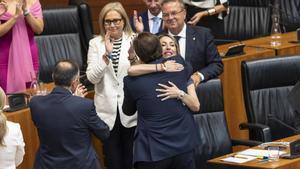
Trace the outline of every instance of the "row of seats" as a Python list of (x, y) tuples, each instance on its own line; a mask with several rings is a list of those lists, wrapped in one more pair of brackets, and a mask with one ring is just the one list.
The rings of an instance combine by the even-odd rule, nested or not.
[(43, 9), (44, 24), (45, 24), (43, 33), (35, 36), (39, 51), (39, 59), (40, 63), (39, 78), (42, 81), (47, 83), (52, 82), (52, 78), (51, 74), (56, 62), (62, 59), (70, 59), (78, 63), (82, 71), (84, 72), (87, 66), (87, 56), (89, 40), (93, 37), (93, 30), (90, 13), (88, 5), (81, 0), (70, 0), (70, 6), (61, 8), (55, 8)]
[(195, 150), (197, 169), (213, 169), (221, 166), (208, 165), (207, 160), (230, 153), (233, 145), (242, 145), (253, 146), (263, 142), (267, 142), (291, 136), (299, 133), (294, 126), (294, 119), (299, 118), (295, 116), (295, 112), (287, 100), (290, 91), (300, 78), (300, 56), (292, 56), (288, 57), (279, 57), (256, 60), (243, 61), (241, 65), (244, 99), (248, 122), (239, 124), (241, 129), (249, 129), (249, 136), (250, 140), (237, 140), (231, 139), (228, 130), (223, 104), (223, 98), (221, 81), (217, 79), (202, 83), (197, 89), (197, 95), (201, 103), (201, 110), (193, 116), (198, 126), (201, 143)]
[[(218, 40), (221, 41), (216, 43), (224, 42), (242, 40), (263, 36), (266, 36), (270, 34), (271, 30), (272, 19), (271, 18), (273, 9), (278, 10), (280, 15), (280, 23), (282, 26), (282, 31), (286, 32), (293, 31), (300, 27), (300, 0), (229, 0), (229, 14), (225, 17), (224, 22), (224, 26), (225, 34), (224, 36), (225, 40)], [(279, 6), (275, 8), (274, 3), (276, 1), (278, 1)]]

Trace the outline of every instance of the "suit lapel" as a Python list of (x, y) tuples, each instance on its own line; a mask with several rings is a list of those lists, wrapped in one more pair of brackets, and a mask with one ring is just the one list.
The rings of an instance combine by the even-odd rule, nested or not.
[(185, 60), (190, 60), (190, 57), (191, 59), (193, 52), (194, 54), (193, 50), (196, 49), (195, 43), (196, 44), (194, 41), (196, 40), (195, 32), (194, 29), (191, 28), (191, 26), (187, 25), (186, 30), (186, 45)]
[(144, 32), (150, 32), (149, 23), (148, 12), (147, 11), (145, 12), (141, 15), (142, 17), (143, 22), (144, 26)]

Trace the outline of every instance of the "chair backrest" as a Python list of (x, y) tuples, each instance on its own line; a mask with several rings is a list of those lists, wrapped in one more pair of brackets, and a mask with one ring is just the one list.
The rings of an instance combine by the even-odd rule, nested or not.
[(279, 11), (281, 18), (281, 24), (284, 25), (285, 31), (289, 32), (290, 31), (294, 31), (298, 28), (300, 28), (300, 0), (278, 0), (279, 6)]
[(265, 7), (269, 6), (271, 2), (270, 1), (272, 0), (228, 0), (230, 6), (246, 6), (261, 7)]
[(263, 36), (269, 35), (270, 31), (271, 23), (271, 11), (269, 7), (264, 7), (242, 6), (230, 6), (229, 13), (224, 19), (224, 23), (225, 37), (226, 39), (237, 40), (242, 40)]
[(82, 32), (81, 36), (83, 48), (83, 55), (84, 53), (83, 61), (84, 65), (83, 63), (84, 70), (86, 69), (87, 65), (87, 53), (89, 45), (89, 41), (93, 38), (94, 34), (92, 20), (89, 4), (84, 0), (69, 0), (69, 5), (74, 5), (78, 7), (80, 20), (80, 24)]
[(46, 82), (52, 82), (52, 71), (57, 61), (64, 59), (70, 59), (74, 61), (81, 67), (83, 63), (82, 58), (82, 47), (80, 41), (80, 22), (78, 12), (78, 8), (75, 6), (68, 6), (70, 7), (47, 9), (43, 9), (44, 22), (45, 24), (43, 33), (35, 37), (38, 46), (39, 52), (39, 59), (40, 65), (39, 76), (41, 81)]
[(218, 79), (212, 79), (208, 81), (200, 84), (196, 89), (197, 96), (199, 100), (201, 105), (199, 114), (200, 113), (217, 112), (224, 111), (223, 99), (223, 95), (221, 81)]
[[(282, 57), (272, 58), (250, 61), (243, 61), (241, 66), (242, 72), (242, 78), (244, 99), (248, 122), (264, 124), (270, 126), (272, 138), (274, 140), (289, 136), (294, 134), (283, 130), (280, 126), (280, 124), (274, 124), (271, 118), (275, 118), (290, 126), (293, 126), (294, 116), (294, 112), (287, 100), (287, 96), (300, 77), (300, 56), (293, 56), (289, 57)], [(256, 134), (250, 131), (250, 139), (259, 140)]]
[(223, 105), (223, 100), (222, 87), (221, 83), (219, 79), (213, 79), (199, 85), (197, 89), (197, 94), (199, 99), (201, 103), (201, 110), (198, 114), (194, 114), (194, 118), (198, 127), (198, 130), (200, 138), (200, 144), (195, 150), (196, 169), (202, 169), (213, 168), (215, 167), (207, 164), (207, 160), (232, 152), (232, 146), (230, 137), (225, 116)]

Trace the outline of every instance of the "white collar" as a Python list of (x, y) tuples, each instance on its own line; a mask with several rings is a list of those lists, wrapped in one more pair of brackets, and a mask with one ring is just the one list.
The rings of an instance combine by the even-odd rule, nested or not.
[(184, 22), (184, 25), (182, 29), (179, 33), (180, 34), (175, 35), (168, 30), (168, 34), (172, 35), (173, 36), (180, 36), (182, 38), (186, 38), (186, 25)]
[(156, 16), (152, 14), (149, 10), (147, 10), (148, 12), (148, 20), (152, 20), (152, 18), (157, 17), (161, 19), (162, 19), (162, 12), (161, 12)]

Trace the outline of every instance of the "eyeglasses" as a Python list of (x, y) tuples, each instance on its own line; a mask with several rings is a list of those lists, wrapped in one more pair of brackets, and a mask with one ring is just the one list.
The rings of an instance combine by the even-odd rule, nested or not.
[(104, 26), (109, 26), (113, 23), (115, 25), (119, 25), (121, 23), (122, 19), (113, 19), (111, 20), (107, 19), (105, 20), (104, 21)]
[(184, 9), (179, 10), (181, 11), (173, 11), (169, 13), (162, 13), (162, 16), (164, 19), (168, 18), (172, 16), (172, 17), (176, 16), (180, 13), (184, 11)]

